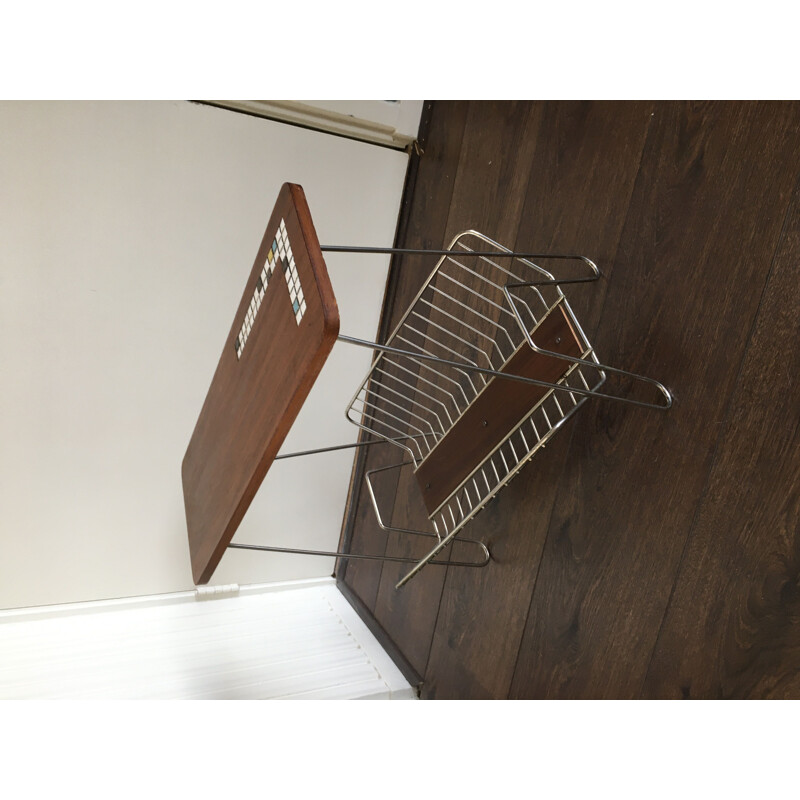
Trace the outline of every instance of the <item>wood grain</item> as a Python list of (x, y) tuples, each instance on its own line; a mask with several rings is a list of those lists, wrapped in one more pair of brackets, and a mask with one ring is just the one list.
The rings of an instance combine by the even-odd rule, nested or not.
[[(554, 501), (563, 476), (574, 426), (587, 409), (583, 407), (465, 532), (487, 541), (493, 554), (491, 566), (481, 570), (455, 569), (448, 571), (422, 694), (426, 698), (503, 698), (508, 695)], [(566, 287), (570, 302), (591, 341), (613, 269), (619, 240), (634, 187), (653, 108), (651, 103), (546, 103), (541, 106), (542, 120), (529, 170), (530, 177), (515, 248), (546, 252), (576, 252), (594, 256), (604, 276), (599, 282)], [(543, 263), (559, 275), (568, 274), (561, 265)]]
[(800, 187), (785, 218), (785, 228), (726, 421), (706, 494), (689, 540), (643, 690), (644, 697), (701, 698), (800, 698), (800, 394), (797, 383), (800, 370), (800, 203)]
[[(486, 569), (426, 570), (399, 593), (392, 587), (402, 568), (384, 566), (375, 606), (385, 632), (405, 654), (412, 653), (425, 698), (587, 697), (798, 697), (798, 417), (795, 356), (798, 309), (797, 199), (789, 206), (800, 172), (800, 103), (573, 103), (531, 103), (526, 113), (493, 104), (469, 104), (455, 174), (431, 170), (417, 186), (416, 197), (434, 197), (438, 180), (455, 181), (446, 235), (472, 225), (519, 249), (583, 253), (597, 260), (604, 277), (597, 283), (564, 289), (600, 359), (663, 380), (677, 393), (674, 407), (668, 414), (591, 400), (464, 532), (488, 541), (494, 559)], [(424, 512), (412, 474), (399, 476), (394, 519), (399, 525)], [(419, 544), (390, 538), (393, 551)], [(444, 124), (450, 105), (434, 104)], [(453, 556), (468, 557), (465, 546), (454, 545)], [(499, 161), (482, 148), (492, 142)], [(489, 187), (491, 209), (481, 187)]]
[[(480, 393), (420, 464), (414, 473), (430, 518), (484, 460), (525, 417), (550, 390), (545, 387), (519, 383), (494, 377), (490, 380)], [(501, 368), (499, 372), (555, 383), (563, 376), (571, 365), (566, 361), (537, 353), (524, 341)], [(531, 336), (538, 347), (573, 357), (581, 356), (581, 344), (562, 307), (558, 306), (542, 320)]]
[[(431, 243), (432, 247), (440, 247), (458, 233), (471, 227), (494, 231), (500, 240), (514, 241), (529, 177), (528, 167), (535, 144), (539, 122), (540, 108), (526, 103), (470, 103), (467, 112), (465, 130), (455, 171), (455, 180), (445, 228), (438, 243)], [(438, 612), (443, 583), (449, 568), (439, 567), (426, 568), (402, 590), (395, 590), (395, 583), (407, 569), (388, 563), (383, 565), (374, 615), (420, 673), (424, 674)], [(398, 527), (431, 529), (413, 474), (407, 469), (400, 477), (392, 524)], [(420, 537), (392, 534), (388, 539), (387, 554), (417, 557), (430, 550), (430, 543)], [(433, 195), (439, 188), (435, 176), (425, 190)]]
[[(788, 198), (796, 179), (799, 159), (797, 110), (782, 104), (659, 104), (650, 131), (595, 344), (605, 360), (659, 378), (676, 391), (676, 404), (667, 415), (606, 402), (593, 404), (578, 420), (554, 510), (511, 689), (512, 697), (629, 698), (639, 694), (675, 577), (680, 556), (705, 486), (714, 449), (766, 279), (766, 270), (777, 245)], [(743, 154), (761, 154), (757, 168)]]
[[(465, 101), (443, 105), (433, 104), (421, 144), (424, 152), (419, 161), (412, 196), (403, 199), (403, 215), (406, 222), (397, 241), (397, 247), (420, 248), (440, 247), (444, 236), (460, 154), (468, 106)], [(350, 507), (352, 511), (350, 528), (343, 531), (341, 548), (345, 551), (383, 556), (386, 552), (387, 534), (378, 527), (370, 497), (364, 486), (364, 476), (367, 471), (389, 466), (402, 460), (402, 452), (391, 444), (369, 447), (355, 462)], [(404, 255), (393, 259), (389, 279), (390, 296), (381, 319), (379, 341), (385, 341), (432, 270), (435, 261), (423, 256)], [(337, 575), (369, 610), (374, 611), (382, 572), (382, 564), (373, 560), (339, 562)], [(399, 476), (397, 472), (385, 472), (375, 481), (377, 500), (387, 519), (391, 520)]]
[[(257, 254), (212, 381), (182, 463), (182, 477), (193, 577), (197, 584), (208, 582), (263, 480), (333, 346), (339, 331), (338, 309), (302, 187), (284, 183)], [(270, 281), (240, 359), (233, 348), (282, 218), (285, 223), (308, 310), (297, 323), (284, 277), (277, 269)]]

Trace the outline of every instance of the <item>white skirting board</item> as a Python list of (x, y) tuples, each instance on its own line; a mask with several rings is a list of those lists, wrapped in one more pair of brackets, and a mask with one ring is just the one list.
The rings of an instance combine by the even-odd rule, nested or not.
[(216, 100), (207, 102), (225, 108), (241, 111), (279, 121), (303, 126), (318, 130), (400, 149), (408, 147), (417, 137), (424, 101), (291, 101), (247, 100)]
[(211, 587), (191, 592), (4, 611), (0, 612), (0, 698), (208, 699), (415, 699), (415, 692), (337, 588), (332, 578), (246, 586)]

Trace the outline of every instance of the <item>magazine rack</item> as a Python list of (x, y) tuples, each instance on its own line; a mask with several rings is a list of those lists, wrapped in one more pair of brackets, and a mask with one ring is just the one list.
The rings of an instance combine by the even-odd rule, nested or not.
[[(673, 404), (670, 392), (658, 381), (601, 364), (562, 291), (562, 285), (596, 280), (600, 273), (594, 262), (584, 256), (514, 253), (474, 230), (457, 235), (445, 250), (319, 246), (301, 186), (283, 185), (183, 463), (182, 476), (194, 581), (207, 583), (227, 547), (280, 552), (409, 562), (412, 566), (396, 585), (399, 589), (428, 564), (481, 567), (491, 558), (484, 543), (459, 535), (481, 552), (476, 561), (449, 561), (439, 556), (473, 519), (591, 396), (665, 410)], [(413, 559), (230, 543), (237, 527), (274, 459), (329, 451), (338, 447), (276, 455), (336, 340), (376, 351), (376, 356), (346, 410), (348, 420), (374, 437), (347, 448), (389, 441), (404, 455), (401, 462), (366, 473), (365, 479), (379, 527), (432, 538), (432, 547), (423, 558)], [(326, 252), (424, 254), (438, 257), (434, 268), (385, 344), (339, 334), (338, 312), (322, 254)], [(413, 469), (432, 528), (426, 531), (394, 528), (383, 521), (374, 490), (374, 474), (408, 466)], [(653, 401), (599, 391), (611, 373), (652, 388)], [(582, 277), (559, 280), (535, 262), (546, 259), (577, 262), (590, 273)]]

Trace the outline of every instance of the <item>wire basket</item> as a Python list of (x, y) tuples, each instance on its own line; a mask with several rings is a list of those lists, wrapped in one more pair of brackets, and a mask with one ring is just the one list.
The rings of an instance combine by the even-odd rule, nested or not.
[[(420, 481), (430, 463), (456, 448), (443, 445), (481, 404), (482, 424), (488, 428), (498, 414), (505, 427), (493, 434), (488, 452), (481, 452), (475, 463), (453, 463), (444, 496), (428, 497), (428, 515), (440, 543), (397, 585), (401, 585), (440, 550), (507, 485), (533, 456), (605, 381), (605, 373), (558, 283), (549, 272), (526, 258), (510, 258), (503, 262), (475, 251), (512, 252), (475, 230), (456, 235), (448, 249), (455, 252), (441, 257), (386, 343), (386, 349), (379, 353), (346, 410), (347, 419), (364, 430), (393, 443), (407, 454)], [(524, 388), (541, 387), (533, 405), (507, 403), (494, 408), (490, 392), (493, 382), (501, 381), (521, 390), (508, 369), (536, 344), (537, 335), (551, 315), (562, 314), (575, 340), (576, 355), (562, 357), (560, 375), (551, 382), (528, 376)]]

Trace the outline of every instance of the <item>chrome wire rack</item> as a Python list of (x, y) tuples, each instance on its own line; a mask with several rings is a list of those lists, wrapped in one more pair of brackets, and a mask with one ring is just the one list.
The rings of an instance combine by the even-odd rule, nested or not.
[[(435, 536), (436, 544), (397, 584), (398, 589), (432, 561), (509, 482), (591, 396), (606, 397), (649, 407), (668, 408), (672, 401), (669, 391), (656, 381), (601, 364), (560, 287), (564, 284), (595, 280), (600, 274), (594, 263), (584, 256), (548, 255), (537, 258), (576, 260), (592, 271), (590, 276), (559, 281), (525, 254), (516, 254), (475, 230), (456, 235), (383, 346), (340, 335), (341, 340), (372, 347), (379, 352), (346, 410), (347, 419), (363, 430), (398, 447), (408, 458), (396, 466), (412, 465), (425, 500), (433, 531), (407, 531)], [(598, 392), (610, 371), (655, 385), (661, 401), (652, 403)], [(373, 472), (365, 476), (380, 526), (385, 528), (372, 484)]]

